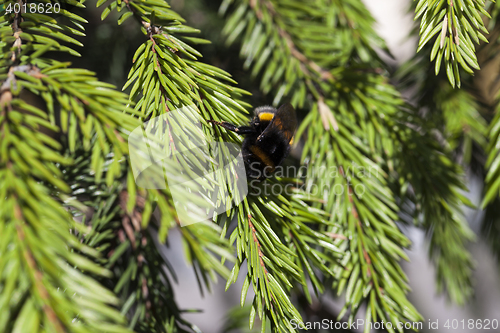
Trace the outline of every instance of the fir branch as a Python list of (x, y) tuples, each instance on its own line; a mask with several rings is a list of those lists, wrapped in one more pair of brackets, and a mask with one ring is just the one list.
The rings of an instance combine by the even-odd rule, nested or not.
[(457, 90), (450, 87), (444, 74), (436, 75), (434, 69), (425, 59), (432, 51), (428, 44), (411, 60), (401, 67), (397, 76), (401, 79), (403, 88), (416, 87), (416, 109), (411, 108), (399, 114), (396, 119), (410, 129), (405, 136), (398, 134), (398, 140), (412, 144), (403, 144), (405, 153), (399, 157), (396, 167), (400, 175), (407, 180), (397, 191), (412, 203), (406, 207), (414, 206), (407, 211), (414, 219), (415, 223), (425, 229), (430, 239), (430, 256), (436, 267), (438, 291), (446, 290), (449, 298), (459, 304), (463, 304), (472, 294), (471, 276), (473, 267), (472, 258), (466, 247), (468, 243), (475, 238), (463, 216), (462, 205), (473, 207), (472, 203), (462, 194), (466, 189), (463, 169), (482, 164), (481, 159), (482, 150), (487, 147), (487, 125), (477, 91), (469, 84), (463, 89)]
[[(497, 75), (495, 72), (489, 77), (485, 75), (486, 80), (482, 81), (484, 89), (489, 93), (482, 95), (491, 95), (490, 99), (484, 98), (485, 109), (492, 118), (487, 130), (488, 144), (486, 148), (487, 158), (485, 165), (486, 171), (484, 196), (481, 204), (481, 208), (487, 208), (488, 212), (484, 222), (484, 229), (495, 231), (495, 219), (491, 213), (495, 211), (494, 203), (500, 195), (499, 174), (500, 150), (499, 146), (500, 134), (499, 128), (500, 120), (500, 105), (499, 100), (500, 90), (496, 85)], [(499, 19), (498, 15), (500, 8), (500, 3), (495, 3), (490, 6), (493, 19), (489, 21), (492, 31), (491, 37), (492, 43), (482, 49), (482, 59), (488, 67), (490, 63), (494, 66), (497, 57), (496, 55), (499, 45)]]
[[(162, 254), (160, 245), (157, 240), (158, 231), (154, 223), (149, 223), (154, 201), (151, 191), (138, 190), (128, 182), (115, 181), (112, 187), (108, 187), (103, 180), (97, 181), (90, 168), (90, 154), (81, 148), (79, 158), (72, 167), (64, 169), (64, 174), (72, 189), (71, 195), (84, 206), (71, 209), (72, 214), (88, 226), (84, 233), (79, 234), (80, 240), (98, 251), (102, 254), (96, 263), (103, 267), (112, 271), (114, 275), (98, 279), (114, 291), (120, 299), (121, 312), (127, 315), (129, 327), (137, 332), (167, 332), (175, 329), (181, 332), (199, 332), (198, 328), (181, 317), (183, 312), (172, 299), (174, 299), (172, 278), (176, 281), (176, 275), (167, 259)], [(122, 166), (121, 173), (126, 175), (126, 166)]]
[(482, 160), (480, 164), (481, 170), (485, 185), (482, 200), (480, 207), (485, 210), (481, 228), (482, 235), (489, 243), (493, 253), (498, 254), (499, 248), (497, 243), (500, 221), (498, 218), (498, 206), (500, 194), (498, 183), (498, 164), (500, 153), (498, 142), (498, 126), (500, 119), (498, 115), (499, 104), (498, 99), (500, 91), (498, 84), (498, 75), (497, 71), (492, 69), (497, 68), (498, 58), (499, 39), (500, 27), (499, 23), (500, 3), (487, 3), (488, 10), (491, 14), (491, 18), (488, 23), (488, 28), (491, 33), (487, 36), (491, 43), (481, 47), (478, 53), (478, 58), (483, 69), (479, 74), (474, 81), (476, 92), (475, 96), (481, 106), (484, 116), (489, 122), (486, 135), (489, 141), (485, 148), (486, 160)]
[[(90, 272), (103, 277), (111, 273), (72, 251), (77, 250), (94, 257), (99, 254), (82, 244), (68, 230), (80, 228), (63, 208), (62, 204), (50, 197), (47, 184), (57, 188), (59, 193), (68, 191), (70, 187), (62, 180), (62, 173), (57, 169), (56, 164), (69, 165), (73, 162), (59, 153), (60, 145), (46, 134), (39, 131), (39, 125), (54, 130), (43, 111), (29, 104), (7, 90), (2, 92), (2, 103), (0, 113), (0, 196), (5, 201), (0, 210), (0, 229), (1, 238), (0, 255), (2, 303), (0, 307), (4, 309), (1, 321), (3, 331), (17, 330), (35, 332), (41, 329), (52, 332), (76, 331), (81, 332), (93, 332), (98, 328), (126, 332), (123, 318), (113, 307), (117, 302), (115, 295), (81, 272)], [(13, 297), (16, 292), (21, 298)]]
[(486, 28), (481, 15), (491, 18), (489, 13), (485, 9), (485, 1), (481, 0), (467, 1), (459, 0), (435, 1), (431, 2), (423, 0), (419, 0), (415, 9), (415, 19), (421, 19), (419, 32), (420, 38), (419, 45), (417, 52), (430, 42), (434, 36), (439, 35), (435, 38), (430, 57), (431, 62), (435, 60), (435, 72), (436, 76), (440, 72), (441, 64), (444, 62), (448, 79), (452, 87), (456, 86), (460, 88), (461, 84), (459, 69), (459, 64), (467, 73), (474, 74), (472, 68), (479, 70), (475, 48), (473, 41), (478, 45), (480, 40), (488, 42), (483, 33), (488, 34), (488, 30)]
[(477, 155), (487, 146), (487, 123), (484, 117), (484, 113), (477, 101), (477, 95), (474, 89), (468, 85), (465, 89), (457, 90), (450, 87), (444, 75), (435, 76), (432, 69), (425, 60), (426, 55), (431, 51), (427, 48), (399, 69), (397, 76), (401, 81), (400, 86), (403, 89), (414, 87), (417, 91), (414, 96), (417, 107), (430, 126), (435, 127), (439, 132), (441, 141), (447, 152), (460, 164), (466, 166), (475, 163), (473, 154)]
[(330, 80), (334, 79), (333, 75), (329, 72), (320, 67), (317, 63), (309, 59), (297, 49), (293, 40), (289, 33), (283, 28), (284, 25), (281, 19), (278, 15), (271, 1), (260, 1), (254, 0), (249, 3), (251, 8), (259, 20), (263, 22), (264, 16), (263, 12), (258, 8), (261, 6), (266, 8), (271, 20), (275, 22), (278, 29), (279, 36), (283, 39), (286, 44), (286, 46), (293, 57), (299, 61), (301, 70), (309, 77), (310, 75), (308, 68), (313, 70), (324, 80)]
[[(70, 231), (86, 232), (85, 228), (75, 223), (65, 208), (82, 205), (66, 195), (70, 188), (59, 169), (73, 164), (73, 159), (61, 155), (62, 143), (66, 144), (71, 156), (75, 153), (77, 142), (81, 142), (84, 150), (91, 151), (90, 164), (98, 181), (103, 173), (104, 160), (110, 154), (114, 157), (107, 166), (106, 183), (110, 186), (121, 174), (120, 170), (127, 147), (124, 140), (126, 132), (138, 126), (138, 121), (123, 112), (127, 99), (109, 85), (98, 81), (92, 72), (68, 68), (69, 64), (42, 57), (45, 52), (57, 50), (79, 55), (73, 50), (55, 41), (55, 37), (66, 43), (81, 44), (65, 33), (82, 35), (84, 19), (63, 9), (62, 14), (79, 29), (70, 28), (45, 15), (20, 12), (14, 15), (6, 15), (2, 25), (11, 24), (14, 30), (2, 29), (2, 76), (1, 101), (2, 113), (0, 131), (2, 135), (2, 151), (0, 165), (2, 177), (9, 177), (10, 184), (2, 179), (2, 198), (16, 197), (23, 219), (10, 215), (10, 208), (0, 211), (0, 226), (7, 228), (17, 225), (18, 235), (23, 239), (16, 245), (25, 255), (27, 266), (11, 277), (3, 275), (0, 286), (6, 281), (13, 286), (17, 283), (23, 289), (25, 302), (13, 307), (24, 308), (19, 315), (15, 308), (12, 317), (8, 311), (2, 322), (7, 330), (35, 331), (42, 328), (49, 331), (93, 332), (97, 330), (126, 331), (124, 317), (113, 308), (120, 302), (111, 292), (103, 288), (94, 278), (110, 277), (110, 271), (93, 263), (81, 254), (86, 255), (95, 260), (100, 253), (80, 243)], [(6, 256), (2, 266), (15, 265), (15, 256)], [(10, 41), (18, 51), (10, 59)], [(10, 298), (7, 290), (2, 289), (2, 297)], [(4, 239), (6, 244), (13, 244), (13, 239)], [(65, 134), (57, 138), (57, 132)], [(72, 5), (83, 6), (72, 1)], [(17, 264), (18, 270), (24, 266)], [(38, 286), (30, 291), (32, 285)]]
[[(230, 240), (235, 241), (238, 255), (237, 261), (226, 284), (226, 289), (237, 279), (241, 266), (246, 258), (248, 270), (241, 296), (241, 306), (245, 304), (248, 290), (251, 284), (255, 293), (250, 316), (250, 328), (252, 328), (257, 314), (264, 328), (268, 322), (273, 331), (286, 332), (294, 330), (291, 322), (302, 323), (296, 308), (290, 301), (290, 292), (295, 283), (301, 284), (304, 291), (309, 297), (306, 275), (310, 278), (316, 292), (324, 290), (320, 279), (311, 267), (316, 267), (326, 274), (333, 275), (328, 266), (338, 263), (342, 251), (334, 245), (329, 237), (315, 231), (319, 226), (327, 224), (326, 213), (318, 209), (313, 210), (316, 215), (307, 212), (313, 208), (308, 206), (305, 192), (296, 189), (297, 193), (304, 198), (300, 200), (286, 195), (251, 195), (240, 206), (238, 212), (238, 225), (231, 235)], [(288, 186), (274, 181), (271, 186)], [(224, 230), (228, 225), (229, 221), (225, 219)], [(265, 191), (260, 186), (258, 191)]]
[[(413, 115), (412, 130), (398, 138), (403, 142), (411, 142), (411, 145), (403, 145), (396, 167), (400, 177), (408, 180), (409, 186), (403, 183), (400, 192), (403, 199), (408, 198), (416, 209), (412, 214), (415, 218), (416, 223), (422, 224), (430, 238), (430, 255), (436, 266), (437, 274), (437, 286), (438, 292), (446, 290), (449, 297), (458, 304), (464, 304), (472, 294), (471, 280), (473, 264), (471, 255), (466, 248), (466, 244), (475, 238), (461, 212), (462, 205), (474, 206), (461, 192), (466, 190), (461, 170), (459, 166), (451, 162), (442, 149), (429, 133), (423, 132), (426, 127), (417, 116)], [(401, 121), (407, 121), (409, 114), (401, 114)]]
[[(421, 317), (406, 299), (407, 285), (397, 260), (405, 256), (402, 248), (410, 244), (397, 228), (394, 221), (397, 217), (397, 206), (385, 180), (387, 176), (375, 165), (374, 160), (380, 161), (382, 152), (392, 157), (390, 119), (402, 103), (398, 94), (379, 77), (363, 70), (353, 60), (352, 67), (345, 68), (339, 61), (322, 62), (329, 64), (329, 70), (333, 75), (327, 78), (319, 72), (307, 68), (312, 62), (306, 61), (302, 66), (291, 48), (301, 44), (301, 53), (316, 58), (328, 59), (332, 51), (327, 48), (335, 49), (333, 25), (323, 23), (325, 11), (333, 18), (339, 17), (342, 7), (327, 12), (327, 4), (312, 6), (296, 3), (283, 3), (273, 2), (273, 12), (263, 3), (258, 1), (252, 8), (259, 8), (260, 12), (247, 11), (246, 3), (241, 2), (230, 18), (225, 29), (229, 34), (228, 41), (232, 40), (244, 31), (242, 52), (247, 58), (247, 64), (254, 63), (254, 74), (267, 64), (261, 81), (264, 92), (276, 89), (275, 103), (289, 95), (293, 103), (301, 107), (306, 99), (306, 94), (312, 95), (312, 109), (304, 120), (297, 134), (307, 133), (302, 159), (314, 161), (314, 167), (308, 168), (306, 188), (311, 188), (313, 184), (321, 189), (323, 203), (321, 207), (331, 214), (330, 222), (335, 222), (338, 226), (321, 229), (325, 235), (338, 233), (348, 235), (350, 250), (343, 267), (333, 264), (330, 268), (335, 274), (327, 274), (337, 281), (335, 285), (341, 293), (349, 280), (345, 310), (352, 308), (349, 320), (353, 320), (355, 314), (364, 301), (368, 301), (367, 321), (375, 321), (379, 318), (393, 322), (409, 320), (418, 321)], [(367, 170), (375, 168), (370, 177), (347, 175), (344, 171), (338, 176), (315, 172), (319, 169), (350, 170), (357, 167)], [(285, 29), (293, 31), (294, 44), (287, 43), (278, 29)], [(283, 19), (273, 16), (274, 12), (286, 13), (295, 19)], [(272, 50), (273, 57), (268, 56), (265, 50), (259, 53), (267, 43)], [(333, 190), (337, 184), (346, 190), (339, 196)], [(362, 195), (352, 189), (356, 186), (361, 186), (367, 190)], [(321, 50), (316, 35), (321, 35), (324, 39)], [(369, 143), (370, 151), (362, 147), (362, 143)], [(294, 27), (300, 22), (300, 31)], [(276, 8), (277, 4), (284, 7)]]

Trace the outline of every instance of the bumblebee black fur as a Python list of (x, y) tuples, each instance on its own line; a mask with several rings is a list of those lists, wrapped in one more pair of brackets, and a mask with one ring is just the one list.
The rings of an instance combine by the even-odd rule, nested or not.
[(291, 143), (297, 127), (297, 121), (295, 111), (291, 104), (287, 103), (277, 109), (270, 106), (264, 106), (256, 108), (254, 112), (255, 116), (248, 126), (238, 126), (225, 122), (210, 121), (226, 129), (245, 136), (242, 146), (242, 150), (247, 179), (256, 179), (261, 181), (269, 177), (288, 155), (290, 151)]

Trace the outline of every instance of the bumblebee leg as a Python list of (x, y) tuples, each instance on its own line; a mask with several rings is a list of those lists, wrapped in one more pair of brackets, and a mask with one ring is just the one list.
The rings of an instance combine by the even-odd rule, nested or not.
[(236, 128), (235, 132), (242, 135), (247, 134), (252, 134), (256, 133), (256, 131), (253, 127), (247, 126), (241, 126), (237, 128)]
[(238, 134), (250, 134), (255, 133), (255, 129), (251, 127), (247, 126), (245, 126), (237, 127), (237, 126), (227, 122), (220, 122), (212, 120), (207, 120), (207, 122), (213, 123), (228, 130), (232, 131)]
[(228, 130), (232, 131), (237, 132), (237, 126), (234, 125), (227, 122), (220, 122), (212, 120), (207, 120), (207, 122), (215, 124)]

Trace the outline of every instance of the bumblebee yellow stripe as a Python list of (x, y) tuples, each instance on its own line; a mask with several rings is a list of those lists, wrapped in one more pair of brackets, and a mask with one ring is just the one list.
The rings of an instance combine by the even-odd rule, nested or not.
[(251, 146), (250, 148), (251, 152), (255, 154), (262, 162), (268, 166), (272, 167), (272, 170), (274, 170), (275, 166), (273, 162), (271, 160), (259, 147), (255, 146)]
[(274, 117), (275, 114), (273, 113), (263, 112), (258, 115), (259, 119), (259, 120), (264, 121), (271, 121)]

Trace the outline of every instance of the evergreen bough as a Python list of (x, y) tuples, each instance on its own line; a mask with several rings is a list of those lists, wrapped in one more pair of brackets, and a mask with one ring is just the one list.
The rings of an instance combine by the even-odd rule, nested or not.
[[(473, 206), (466, 197), (464, 169), (476, 164), (487, 185), (481, 207), (489, 207), (484, 229), (489, 236), (498, 234), (498, 214), (492, 213), (491, 203), (499, 201), (500, 122), (496, 102), (486, 106), (473, 91), (469, 78), (463, 90), (453, 89), (461, 86), (460, 68), (471, 73), (481, 65), (475, 46), (488, 37), (486, 27), (496, 28), (497, 4), (476, 0), (417, 1), (414, 17), (420, 20), (419, 53), (399, 71), (400, 86), (390, 84), (391, 70), (375, 50), (389, 51), (373, 29), (374, 20), (360, 0), (318, 0), (307, 2), (296, 0), (224, 0), (219, 10), (226, 23), (222, 32), (228, 44), (238, 42), (245, 67), (275, 106), (289, 100), (298, 110), (302, 121), (295, 140), (303, 142), (301, 164), (307, 166), (306, 173), (267, 180), (273, 185), (301, 184), (290, 193), (279, 195), (251, 195), (213, 221), (180, 227), (170, 189), (144, 189), (137, 186), (130, 168), (128, 135), (145, 121), (183, 107), (196, 106), (205, 136), (217, 141), (242, 142), (236, 134), (212, 127), (206, 120), (246, 123), (251, 106), (245, 92), (225, 70), (203, 62), (196, 45), (207, 43), (163, 0), (98, 0), (102, 20), (116, 10), (119, 25), (131, 19), (144, 34), (143, 43), (136, 50), (123, 91), (97, 79), (95, 73), (58, 60), (57, 52), (77, 56), (84, 30), (86, 10), (83, 1), (64, 0), (58, 17), (35, 13), (7, 13), (0, 17), (1, 48), (0, 73), (0, 326), (1, 332), (197, 332), (199, 328), (185, 320), (174, 298), (175, 270), (160, 249), (173, 227), (180, 230), (187, 259), (195, 271), (201, 289), (209, 288), (218, 275), (226, 281), (226, 289), (245, 273), (240, 305), (244, 307), (250, 286), (255, 295), (245, 316), (233, 310), (230, 325), (237, 326), (240, 318), (249, 318), (251, 329), (258, 316), (263, 331), (293, 332), (292, 322), (303, 323), (304, 303), (291, 302), (294, 297), (312, 302), (311, 290), (319, 297), (331, 290), (345, 300), (337, 319), (351, 322), (362, 307), (367, 322), (391, 322), (396, 332), (398, 323), (424, 320), (407, 298), (408, 280), (399, 263), (411, 243), (401, 230), (401, 225), (413, 223), (427, 232), (431, 257), (436, 266), (438, 289), (446, 292), (451, 300), (462, 305), (471, 295), (472, 260), (465, 244), (475, 238), (461, 212), (463, 205)], [(412, 105), (403, 99), (398, 91), (410, 85), (418, 88)], [(0, 1), (4, 9), (23, 1)], [(188, 157), (178, 156), (178, 164), (193, 163)], [(483, 149), (489, 156), (485, 164), (480, 158)], [(447, 75), (439, 74), (442, 62)]]

